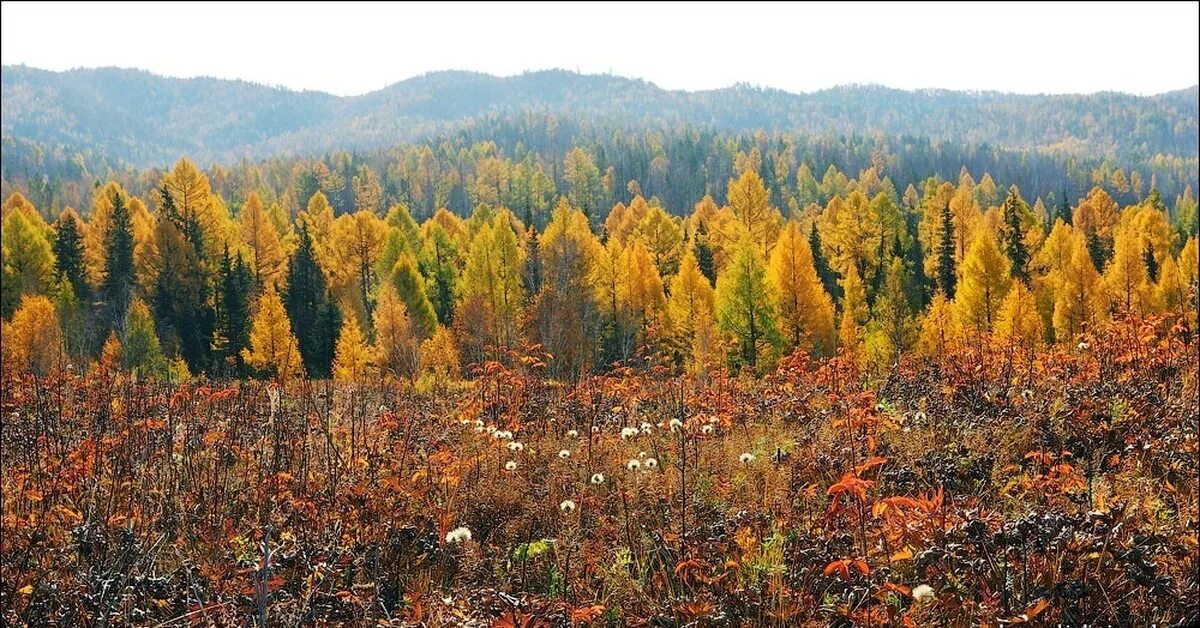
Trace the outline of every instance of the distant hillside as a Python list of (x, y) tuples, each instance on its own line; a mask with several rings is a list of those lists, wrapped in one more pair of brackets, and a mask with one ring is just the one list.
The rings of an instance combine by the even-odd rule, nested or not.
[(1199, 140), (1197, 86), (1148, 98), (1112, 93), (1088, 95), (1034, 96), (933, 90), (913, 92), (870, 86), (841, 87), (803, 95), (741, 86), (701, 92), (669, 91), (644, 81), (560, 71), (533, 72), (505, 78), (466, 72), (439, 72), (416, 77), (359, 97), (339, 97), (319, 92), (298, 92), (233, 80), (165, 78), (143, 71), (108, 68), (52, 72), (21, 66), (4, 66), (2, 76), (2, 130), (4, 138), (33, 141), (51, 150), (83, 151), (138, 166), (160, 166), (186, 155), (203, 162), (388, 146), (451, 130), (483, 117), (528, 111), (584, 116), (633, 130), (685, 124), (731, 132), (763, 130), (825, 134), (913, 136), (1006, 148), (1043, 148), (1089, 156), (1141, 161), (1157, 154), (1194, 158)]

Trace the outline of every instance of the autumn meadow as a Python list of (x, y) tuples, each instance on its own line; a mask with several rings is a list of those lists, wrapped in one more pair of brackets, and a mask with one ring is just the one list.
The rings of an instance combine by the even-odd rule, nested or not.
[(709, 91), (671, 90), (611, 74), (430, 72), (358, 97), (113, 68), (54, 71), (21, 65), (6, 47), (3, 100), (0, 452), (0, 626), (191, 626), (786, 627), (1190, 626), (1200, 624), (1200, 468), (1197, 87), (1143, 96), (1110, 91), (1058, 95), (849, 86), (799, 93), (741, 85)]

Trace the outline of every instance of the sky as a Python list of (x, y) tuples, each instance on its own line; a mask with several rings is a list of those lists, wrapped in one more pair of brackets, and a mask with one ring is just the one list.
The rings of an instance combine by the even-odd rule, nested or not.
[(507, 76), (531, 70), (556, 68), (645, 79), (667, 89), (714, 89), (742, 83), (800, 93), (839, 85), (869, 83), (904, 89), (936, 88), (1034, 93), (1088, 93), (1111, 90), (1147, 95), (1183, 88), (1200, 82), (1200, 3), (858, 4), (533, 4), (483, 5), (340, 3), (233, 4), (141, 3), (81, 4), (2, 2), (1, 62), (54, 70), (108, 66), (140, 68), (175, 77), (213, 76), (346, 95), (362, 94), (429, 71), (457, 69)]

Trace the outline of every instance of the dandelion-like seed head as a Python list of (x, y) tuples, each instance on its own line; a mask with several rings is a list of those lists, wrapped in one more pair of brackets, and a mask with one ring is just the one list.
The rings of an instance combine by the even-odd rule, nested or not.
[(575, 511), (576, 505), (574, 501), (569, 499), (561, 502), (559, 506), (560, 510), (564, 513), (571, 513)]
[(621, 428), (620, 435), (622, 439), (626, 439), (634, 437), (639, 433), (637, 428), (629, 427)]
[(516, 441), (512, 441), (507, 444), (507, 448), (511, 451), (517, 452), (518, 451), (523, 451), (524, 447), (523, 443)]
[(1035, 396), (1032, 390), (1028, 388), (1023, 390), (1021, 394), (1023, 398), (1027, 399), (1031, 399)]
[(639, 470), (641, 466), (641, 462), (636, 459), (630, 459), (626, 464), (627, 470), (631, 471), (635, 471)]
[(566, 433), (568, 438), (578, 438), (578, 431), (574, 429), (571, 429)]
[(640, 426), (640, 430), (643, 434), (647, 434), (651, 433), (653, 426), (647, 422), (643, 422)]
[(461, 543), (472, 540), (472, 532), (466, 527), (459, 527), (448, 532), (445, 537), (446, 544)]
[(675, 432), (682, 428), (683, 423), (678, 419), (671, 419), (668, 424), (669, 429), (673, 432)]
[(714, 429), (712, 425), (704, 425), (701, 429), (702, 434), (708, 435), (713, 433)]
[(517, 467), (517, 462), (510, 460), (505, 463), (505, 469), (510, 472), (515, 471)]
[(474, 419), (474, 424), (476, 427), (483, 428), (485, 425), (484, 421), (480, 420), (481, 419), (476, 419), (475, 421)]
[(914, 419), (922, 422), (926, 420), (927, 416), (923, 411), (919, 411), (914, 415)]
[(648, 470), (655, 469), (658, 465), (658, 461), (654, 458), (647, 458), (643, 463), (644, 467)]
[(749, 464), (755, 460), (755, 456), (749, 452), (741, 454), (738, 461), (742, 464)]
[(915, 601), (920, 604), (931, 602), (937, 597), (932, 587), (926, 584), (922, 584), (912, 589), (912, 594)]
[(1089, 346), (1088, 342), (1082, 341), (1078, 343), (1078, 350), (1081, 351), (1087, 351), (1089, 347)]
[(596, 473), (591, 476), (590, 480), (591, 484), (596, 485), (602, 484), (605, 479), (603, 473)]
[(567, 449), (563, 449), (558, 452), (558, 458), (565, 460), (571, 458), (571, 452)]

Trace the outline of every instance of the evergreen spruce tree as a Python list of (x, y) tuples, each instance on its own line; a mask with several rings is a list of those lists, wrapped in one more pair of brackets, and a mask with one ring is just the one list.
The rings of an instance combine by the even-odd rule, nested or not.
[(216, 360), (223, 372), (232, 376), (240, 376), (244, 374), (244, 364), (241, 354), (241, 350), (248, 347), (250, 326), (249, 297), (253, 281), (250, 269), (239, 253), (235, 261), (231, 258), (227, 246), (222, 257), (219, 278), (217, 328), (214, 338), (213, 345)]
[(104, 238), (104, 272), (101, 289), (109, 324), (114, 327), (122, 323), (131, 297), (135, 278), (134, 257), (134, 240), (131, 217), (123, 194), (114, 191), (111, 199), (112, 207), (109, 226)]
[(300, 223), (298, 247), (289, 262), (289, 272), (284, 301), (287, 315), (298, 342), (303, 363), (309, 376), (318, 378), (330, 376), (337, 336), (341, 326), (341, 314), (336, 304), (331, 301), (325, 278), (316, 260), (313, 242), (306, 225)]
[(905, 252), (906, 262), (908, 270), (908, 281), (906, 289), (910, 307), (915, 311), (923, 311), (930, 301), (932, 294), (932, 287), (925, 273), (924, 254), (918, 235), (919, 220), (915, 212), (909, 212), (906, 218), (906, 229), (908, 233), (910, 245)]
[(1025, 235), (1021, 222), (1023, 210), (1027, 213), (1028, 207), (1018, 195), (1014, 186), (1009, 192), (1004, 204), (1004, 223), (1003, 232), (1005, 252), (1010, 260), (1013, 277), (1027, 283), (1029, 279), (1027, 267), (1029, 259), (1029, 252), (1024, 239)]
[(940, 242), (938, 254), (938, 285), (949, 300), (954, 298), (956, 286), (956, 278), (954, 254), (954, 236), (952, 216), (949, 204), (946, 204), (942, 211), (940, 235)]
[(1145, 245), (1143, 253), (1148, 276), (1150, 282), (1157, 283), (1159, 276), (1159, 266), (1155, 256), (1153, 247), (1148, 241)]
[(697, 230), (694, 240), (694, 253), (701, 272), (709, 281), (710, 283), (715, 282), (716, 276), (713, 251), (708, 243), (707, 230), (702, 222)]
[(83, 226), (76, 213), (69, 209), (61, 214), (58, 220), (53, 248), (55, 259), (55, 268), (59, 277), (64, 278), (71, 284), (74, 293), (78, 300), (86, 303), (90, 290), (87, 280), (87, 273), (84, 256)]
[(809, 237), (809, 246), (812, 253), (814, 267), (826, 291), (836, 303), (840, 302), (842, 295), (836, 274), (831, 270), (822, 248), (820, 235), (815, 220), (811, 225)]

